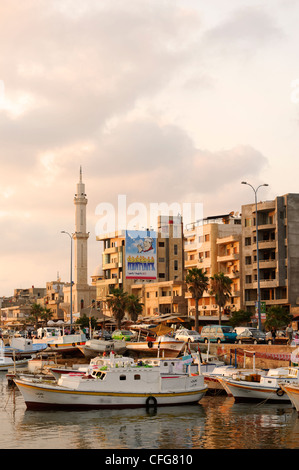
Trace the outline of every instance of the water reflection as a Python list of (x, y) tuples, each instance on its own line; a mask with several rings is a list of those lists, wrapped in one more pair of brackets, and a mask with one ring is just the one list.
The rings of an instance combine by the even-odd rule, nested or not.
[(114, 410), (101, 410), (81, 412), (43, 412), (25, 411), (23, 418), (17, 428), (18, 438), (25, 439), (28, 432), (32, 435), (38, 436), (46, 430), (50, 440), (55, 437), (49, 434), (49, 430), (55, 428), (57, 434), (62, 436), (66, 433), (72, 433), (68, 445), (72, 448), (136, 448), (158, 448), (162, 449), (173, 448), (191, 448), (194, 440), (194, 432), (203, 436), (206, 416), (204, 409), (201, 405), (187, 405), (182, 407), (157, 408), (157, 410), (148, 412), (144, 409)]
[(176, 407), (169, 407), (146, 410), (147, 409), (76, 411), (54, 411), (40, 412), (27, 410), (21, 395), (16, 388), (13, 393), (0, 379), (0, 393), (2, 405), (0, 412), (1, 427), (0, 448), (55, 449), (261, 449), (295, 449), (299, 447), (299, 419), (297, 413), (289, 404), (236, 404), (232, 398), (226, 396), (204, 397), (199, 404)]

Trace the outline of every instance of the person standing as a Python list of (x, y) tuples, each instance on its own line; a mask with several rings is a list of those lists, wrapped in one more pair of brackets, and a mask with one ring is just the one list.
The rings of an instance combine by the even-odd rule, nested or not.
[(293, 337), (293, 330), (291, 325), (290, 323), (286, 329), (286, 331), (288, 339), (287, 344), (290, 345), (292, 341)]

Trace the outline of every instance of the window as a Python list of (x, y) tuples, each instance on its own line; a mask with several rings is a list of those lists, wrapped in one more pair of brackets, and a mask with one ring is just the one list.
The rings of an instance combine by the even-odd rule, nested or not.
[(126, 380), (126, 375), (120, 375), (119, 379), (122, 380)]
[(134, 380), (141, 380), (141, 378), (140, 374), (135, 374), (134, 376)]
[(178, 246), (176, 243), (174, 246), (174, 255), (177, 255), (178, 253)]
[(164, 247), (164, 242), (159, 242), (158, 246), (160, 247)]
[(178, 261), (176, 260), (174, 260), (174, 270), (178, 270)]

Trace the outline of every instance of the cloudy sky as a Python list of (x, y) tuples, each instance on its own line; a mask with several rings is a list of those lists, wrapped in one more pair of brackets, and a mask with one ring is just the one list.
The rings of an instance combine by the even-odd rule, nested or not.
[(1, 171), (0, 194), (0, 295), (12, 295), (15, 287), (45, 286), (46, 281), (55, 280), (58, 273), (65, 282), (69, 279), (69, 240), (60, 230), (74, 231), (74, 195), (81, 165), (88, 199), (89, 269), (91, 274), (100, 261), (100, 243), (96, 241), (95, 232), (99, 222), (99, 209), (106, 202), (117, 209), (118, 195), (125, 195), (127, 204), (174, 203), (202, 204), (205, 216), (241, 210), (241, 205), (254, 201), (253, 191), (239, 182), (246, 180), (255, 186), (267, 182), (269, 187), (260, 189), (259, 196), (263, 201), (290, 192), (298, 192), (299, 157), (298, 132), (299, 93), (298, 28), (299, 3), (294, 0), (23, 0), (2, 0), (0, 4), (0, 153)]

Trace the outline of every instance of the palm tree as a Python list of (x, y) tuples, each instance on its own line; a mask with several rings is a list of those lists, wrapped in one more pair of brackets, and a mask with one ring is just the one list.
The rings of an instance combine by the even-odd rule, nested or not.
[(117, 288), (112, 290), (111, 294), (110, 294), (106, 297), (106, 301), (108, 306), (112, 311), (117, 324), (117, 328), (120, 329), (121, 327), (121, 322), (125, 314), (125, 311), (127, 307), (128, 298), (128, 294), (121, 289)]
[(40, 318), (41, 320), (43, 312), (43, 307), (39, 304), (34, 303), (33, 305), (32, 303), (29, 320), (37, 324)]
[(211, 290), (210, 294), (215, 296), (215, 301), (219, 308), (219, 324), (221, 324), (221, 318), (222, 310), (227, 302), (231, 296), (231, 287), (232, 281), (229, 277), (224, 275), (225, 274), (221, 272), (211, 277)]
[(193, 268), (188, 270), (186, 277), (186, 282), (188, 286), (188, 290), (192, 293), (192, 297), (195, 301), (195, 329), (198, 333), (198, 307), (199, 299), (201, 299), (204, 293), (204, 292), (208, 290), (209, 280), (205, 272), (201, 269), (197, 268)]
[(49, 308), (45, 307), (43, 307), (42, 310), (41, 316), (42, 322), (43, 320), (46, 324), (53, 316), (53, 313)]
[(132, 321), (135, 322), (137, 321), (138, 317), (142, 312), (144, 304), (140, 302), (140, 301), (139, 297), (133, 294), (127, 296), (127, 305), (126, 309)]

